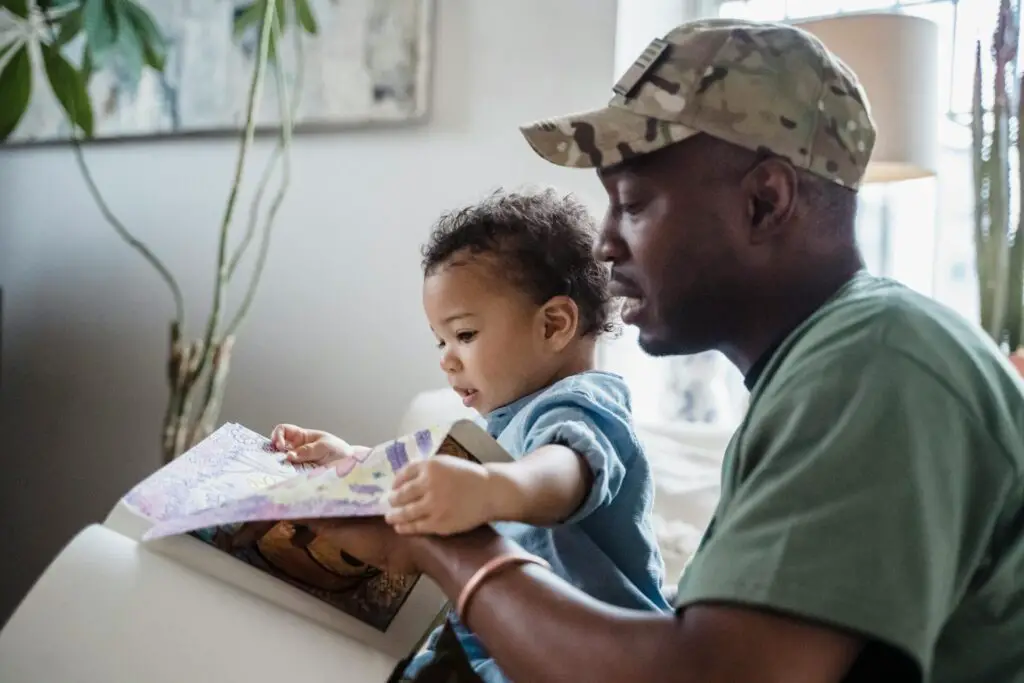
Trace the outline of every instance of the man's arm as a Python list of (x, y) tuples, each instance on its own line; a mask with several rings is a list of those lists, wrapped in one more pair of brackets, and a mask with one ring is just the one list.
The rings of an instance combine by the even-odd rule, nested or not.
[[(487, 579), (475, 593), (465, 616), (468, 627), (480, 636), (501, 668), (512, 680), (539, 683), (578, 681), (597, 683), (631, 681), (689, 683), (802, 681), (808, 683), (839, 682), (863, 645), (858, 637), (840, 631), (759, 610), (705, 604), (692, 606), (679, 616), (619, 609), (598, 602), (543, 569), (527, 566), (503, 570)], [(488, 560), (516, 549), (489, 530), (446, 538), (412, 537), (399, 541), (407, 544), (416, 564), (435, 580), (452, 600), (456, 601), (469, 578)]]
[(512, 521), (540, 526), (560, 523), (576, 511), (589, 491), (592, 475), (586, 460), (571, 449), (557, 444), (540, 447), (517, 462), (486, 464), (488, 496), (492, 502), (489, 521)]

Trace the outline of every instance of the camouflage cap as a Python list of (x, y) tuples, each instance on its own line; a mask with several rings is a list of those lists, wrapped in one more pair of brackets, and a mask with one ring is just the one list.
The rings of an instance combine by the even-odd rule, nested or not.
[(651, 44), (613, 87), (614, 95), (607, 107), (595, 111), (535, 122), (520, 128), (535, 151), (554, 164), (573, 167), (604, 168), (703, 133), (755, 151), (764, 151), (787, 158), (793, 165), (855, 190), (862, 181), (875, 141), (876, 131), (866, 96), (852, 71), (809, 32), (789, 25), (729, 19), (705, 19), (685, 23)]

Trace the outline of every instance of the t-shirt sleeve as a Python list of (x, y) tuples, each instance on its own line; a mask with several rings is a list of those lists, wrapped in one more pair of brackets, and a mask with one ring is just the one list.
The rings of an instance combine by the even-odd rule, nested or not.
[(570, 448), (585, 460), (592, 475), (591, 486), (581, 506), (564, 523), (578, 523), (613, 500), (618, 493), (625, 475), (625, 465), (615, 447), (615, 438), (623, 427), (620, 418), (598, 404), (594, 399), (579, 391), (567, 391), (544, 397), (531, 407), (531, 415), (526, 427), (525, 452), (530, 453), (543, 446), (555, 444)]
[(748, 430), (739, 434), (733, 472), (724, 472), (740, 482), (734, 496), (716, 514), (713, 529), (681, 578), (677, 603), (679, 607), (706, 601), (722, 601), (757, 606), (844, 628), (897, 649), (927, 673), (938, 634), (988, 546), (1001, 502), (991, 498), (1008, 495), (1009, 463), (983, 427), (979, 414), (955, 395), (943, 379), (898, 352), (881, 350), (856, 367), (812, 366), (752, 405)]

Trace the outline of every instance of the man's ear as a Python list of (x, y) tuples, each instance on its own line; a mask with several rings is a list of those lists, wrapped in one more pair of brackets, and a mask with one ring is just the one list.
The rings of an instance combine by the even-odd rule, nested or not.
[(544, 338), (546, 343), (551, 345), (555, 351), (561, 351), (575, 338), (579, 325), (579, 310), (575, 301), (567, 296), (556, 296), (547, 301), (541, 309), (540, 314), (542, 321)]
[(793, 166), (785, 160), (773, 157), (759, 162), (745, 177), (742, 184), (745, 195), (748, 199), (747, 210), (751, 228), (750, 235), (752, 243), (759, 243), (772, 237), (789, 222), (795, 210), (799, 178)]

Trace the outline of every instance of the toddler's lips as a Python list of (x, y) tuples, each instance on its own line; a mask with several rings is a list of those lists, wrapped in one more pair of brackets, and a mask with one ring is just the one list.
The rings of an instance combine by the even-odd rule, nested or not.
[(456, 387), (452, 387), (462, 399), (463, 404), (468, 407), (473, 403), (478, 393), (476, 389), (467, 389)]

